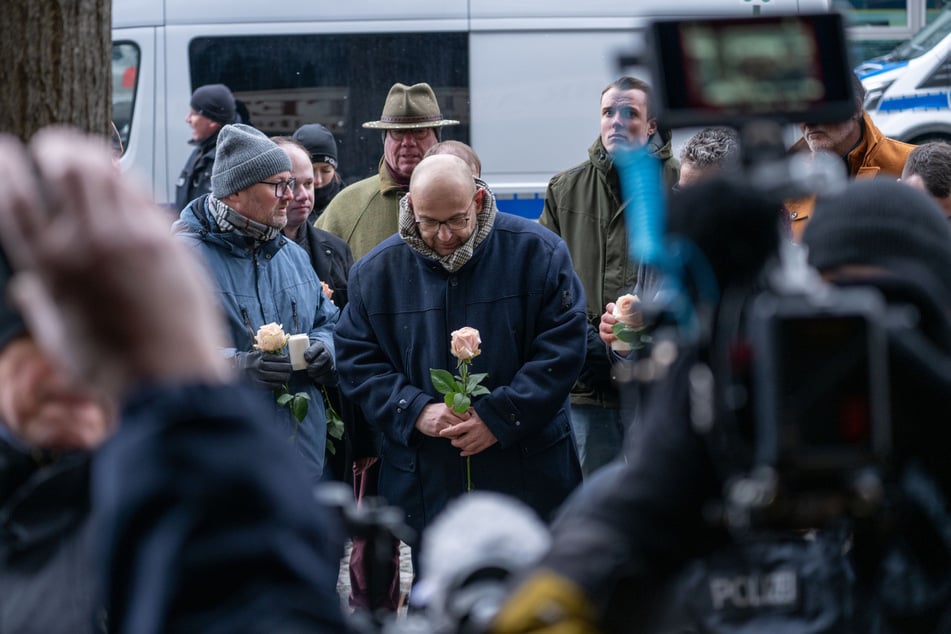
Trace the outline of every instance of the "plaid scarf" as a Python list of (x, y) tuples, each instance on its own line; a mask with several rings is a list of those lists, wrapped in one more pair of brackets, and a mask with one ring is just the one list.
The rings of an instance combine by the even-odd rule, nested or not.
[(400, 201), (399, 206), (398, 234), (414, 250), (426, 257), (435, 260), (448, 272), (453, 273), (462, 268), (471, 258), (475, 250), (489, 234), (493, 226), (497, 211), (494, 195), (485, 182), (477, 178), (475, 184), (487, 193), (483, 198), (482, 211), (476, 215), (477, 227), (466, 242), (447, 256), (441, 256), (424, 242), (421, 236), (413, 213), (410, 209), (405, 195)]
[(209, 209), (219, 229), (224, 232), (234, 231), (238, 233), (249, 237), (258, 242), (268, 242), (276, 237), (280, 233), (280, 229), (259, 223), (247, 218), (217, 199), (212, 195), (208, 195)]

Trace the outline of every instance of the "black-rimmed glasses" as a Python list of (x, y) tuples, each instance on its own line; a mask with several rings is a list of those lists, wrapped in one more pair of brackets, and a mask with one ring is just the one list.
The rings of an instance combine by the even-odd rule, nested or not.
[(427, 137), (431, 128), (425, 127), (427, 128), (401, 129), (390, 129), (386, 132), (395, 140), (402, 141), (407, 134), (411, 136), (416, 140), (421, 140)]
[(293, 194), (296, 188), (297, 183), (296, 178), (292, 178), (285, 180), (273, 182), (269, 181), (259, 181), (260, 184), (272, 185), (274, 188), (274, 196), (277, 198), (281, 198), (289, 191)]
[(437, 233), (441, 226), (445, 225), (449, 230), (453, 232), (465, 229), (468, 225), (470, 218), (467, 214), (466, 216), (451, 218), (445, 221), (440, 221), (429, 219), (417, 220), (416, 224), (421, 232), (430, 233)]
[(428, 218), (418, 219), (414, 221), (421, 233), (433, 234), (438, 232), (440, 228), (444, 225), (452, 232), (463, 230), (467, 227), (470, 220), (469, 211), (479, 192), (478, 188), (469, 204), (466, 208), (462, 215), (456, 216), (444, 221), (440, 221)]

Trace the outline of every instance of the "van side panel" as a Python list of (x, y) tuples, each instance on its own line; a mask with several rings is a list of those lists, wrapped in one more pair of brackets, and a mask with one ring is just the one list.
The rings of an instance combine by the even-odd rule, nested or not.
[[(150, 38), (142, 46), (142, 77), (124, 168), (134, 166), (151, 178), (160, 202), (172, 201), (177, 177), (190, 151), (190, 131), (184, 120), (193, 88), (216, 79), (213, 39), (251, 36), (262, 39), (308, 36), (332, 38), (361, 33), (370, 42), (376, 33), (381, 40), (398, 35), (460, 33), (465, 57), (451, 65), (465, 69), (468, 79), (439, 79), (430, 74), (433, 60), (449, 56), (430, 49), (401, 48), (400, 63), (414, 63), (412, 72), (396, 64), (387, 72), (366, 72), (364, 62), (343, 80), (328, 79), (319, 62), (303, 63), (300, 82), (262, 88), (242, 86), (245, 99), (257, 100), (259, 111), (269, 117), (281, 103), (298, 118), (331, 112), (326, 100), (344, 103), (346, 114), (332, 121), (344, 154), (359, 148), (375, 158), (341, 166), (343, 175), (357, 177), (373, 170), (382, 147), (379, 135), (359, 128), (362, 121), (377, 117), (387, 90), (394, 81), (434, 83), (444, 109), (452, 109), (465, 119), (462, 126), (445, 130), (445, 138), (468, 140), (481, 155), (486, 177), (500, 196), (500, 207), (515, 208), (506, 201), (517, 195), (530, 200), (528, 216), (537, 216), (546, 184), (553, 174), (586, 159), (586, 150), (598, 133), (598, 100), (601, 89), (618, 75), (617, 54), (637, 52), (644, 26), (650, 18), (809, 12), (827, 10), (831, 0), (549, 0), (529, 3), (506, 0), (403, 0), (387, 3), (371, 0), (291, 0), (275, 5), (252, 0), (113, 0), (114, 39), (133, 33), (132, 25), (152, 25)], [(278, 70), (287, 60), (266, 57)], [(264, 116), (260, 119), (276, 129), (280, 126)]]
[(467, 0), (402, 0), (387, 2), (368, 0), (284, 0), (279, 3), (267, 3), (260, 0), (166, 0), (166, 20), (168, 24), (220, 24), (226, 22), (234, 24), (250, 23), (258, 25), (295, 20), (306, 22), (314, 21), (331, 22), (354, 20), (383, 20), (395, 22), (410, 22), (422, 19), (464, 19), (468, 17)]

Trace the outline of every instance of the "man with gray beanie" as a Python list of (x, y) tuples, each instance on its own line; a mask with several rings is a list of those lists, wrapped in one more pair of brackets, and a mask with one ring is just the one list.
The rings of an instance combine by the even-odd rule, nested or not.
[[(339, 310), (326, 298), (305, 251), (281, 233), (287, 221), (287, 209), (296, 185), (289, 156), (257, 129), (241, 124), (225, 125), (220, 132), (212, 176), (212, 193), (193, 200), (184, 210), (172, 229), (180, 239), (199, 250), (218, 286), (219, 302), (228, 320), (231, 346), (222, 351), (253, 385), (269, 393), (275, 422), (283, 426), (305, 459), (315, 482), (322, 476), (326, 436), (326, 416), (319, 386), (335, 383), (333, 331)], [(307, 367), (296, 371), (286, 351), (275, 354), (256, 348), (257, 329), (269, 323), (280, 324), (288, 335), (306, 333), (310, 342), (303, 356)], [(302, 421), (293, 415), (291, 408), (278, 406), (275, 396), (304, 392), (309, 398)]]
[(196, 147), (187, 160), (176, 184), (176, 211), (180, 211), (192, 200), (211, 191), (211, 177), (215, 154), (216, 144), (221, 127), (235, 121), (236, 101), (229, 88), (222, 84), (210, 84), (201, 86), (193, 92), (190, 102), (190, 110), (184, 121), (192, 128), (192, 137), (189, 142)]

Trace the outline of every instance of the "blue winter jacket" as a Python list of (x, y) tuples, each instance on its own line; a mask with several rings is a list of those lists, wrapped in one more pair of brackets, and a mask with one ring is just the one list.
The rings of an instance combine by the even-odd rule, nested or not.
[[(281, 324), (287, 334), (308, 333), (311, 341), (320, 340), (334, 353), (333, 330), (339, 314), (338, 308), (323, 295), (320, 282), (310, 263), (306, 251), (281, 234), (270, 241), (255, 247), (253, 240), (235, 232), (222, 232), (211, 217), (208, 207), (208, 196), (202, 196), (186, 206), (172, 231), (186, 243), (199, 250), (218, 286), (220, 304), (227, 318), (233, 348), (224, 349), (224, 355), (233, 357), (236, 351), (251, 351), (259, 326), (273, 322)], [(274, 396), (268, 396), (276, 423), (281, 425), (287, 437), (292, 439), (309, 466), (313, 480), (318, 480), (322, 472), (326, 439), (326, 419), (322, 395), (303, 370), (294, 372), (288, 387), (289, 393), (306, 392), (310, 397), (308, 412), (304, 420), (298, 424), (288, 408), (278, 408)]]
[(443, 399), (430, 382), (431, 367), (456, 371), (456, 361), (450, 352), (450, 333), (466, 325), (480, 330), (483, 353), (474, 359), (471, 373), (489, 373), (484, 383), (492, 394), (476, 398), (473, 406), (499, 442), (471, 458), (472, 488), (513, 494), (546, 518), (582, 479), (568, 414), (568, 395), (585, 358), (585, 296), (563, 240), (536, 223), (499, 213), (491, 232), (460, 271), (452, 273), (410, 248), (398, 235), (390, 237), (357, 262), (351, 271), (349, 301), (335, 330), (341, 391), (362, 406), (370, 422), (382, 431), (380, 494), (405, 510), (408, 524), (420, 532), (450, 500), (466, 491), (466, 461), (447, 439), (426, 437), (415, 429), (415, 422), (426, 405)]

